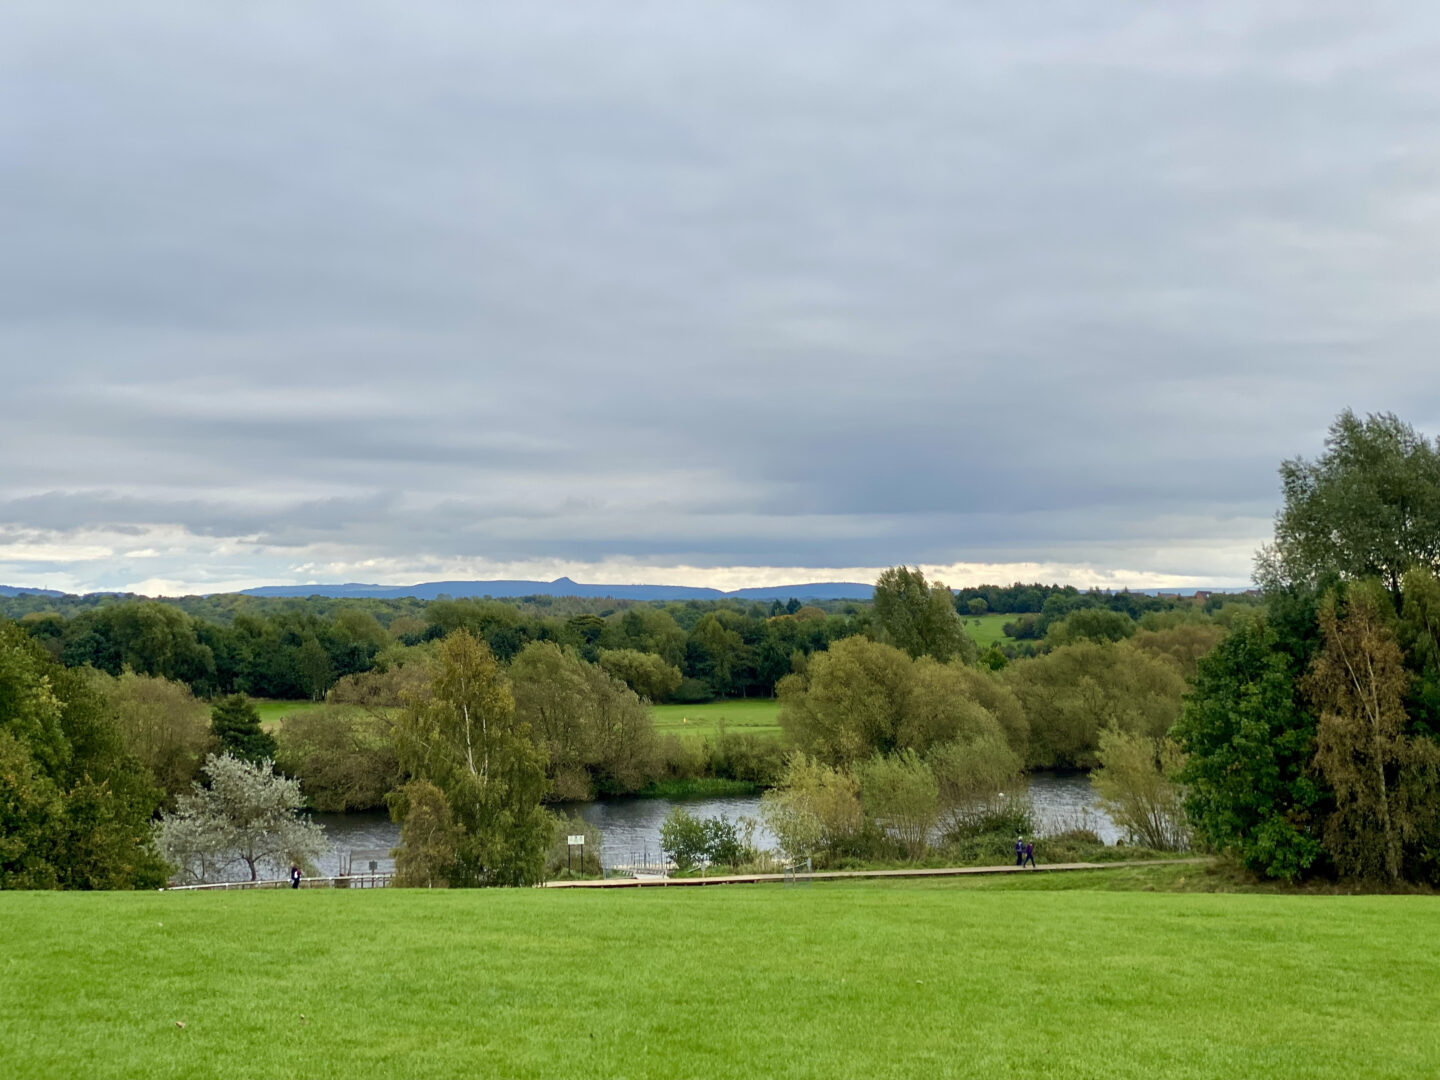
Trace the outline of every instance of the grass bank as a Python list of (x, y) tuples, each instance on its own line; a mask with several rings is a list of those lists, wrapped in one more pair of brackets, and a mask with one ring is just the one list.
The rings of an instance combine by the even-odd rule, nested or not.
[(748, 733), (778, 739), (782, 733), (779, 723), (779, 704), (775, 699), (756, 699), (727, 700), (695, 705), (658, 705), (652, 707), (657, 733), (699, 737), (716, 735), (721, 728), (736, 734)]
[(908, 882), (639, 891), (331, 892), (204, 894), (0, 894), (0, 1040), (7, 1076), (312, 1077), (351, 1071), (370, 1077), (839, 1077), (1336, 1078), (1432, 1076), (1440, 1070), (1440, 957), (1423, 945), (1440, 933), (1440, 909), (1431, 898), (1223, 895), (1090, 891), (1079, 874), (979, 882)]

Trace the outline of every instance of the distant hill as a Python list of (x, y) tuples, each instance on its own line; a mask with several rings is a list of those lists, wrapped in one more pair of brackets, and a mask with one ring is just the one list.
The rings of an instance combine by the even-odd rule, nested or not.
[(709, 588), (672, 585), (597, 585), (577, 583), (565, 576), (549, 582), (528, 580), (452, 581), (429, 582), (406, 586), (390, 586), (356, 583), (328, 585), (286, 585), (264, 586), (243, 590), (243, 594), (261, 597), (402, 598), (434, 599), (438, 596), (512, 598), (537, 595), (658, 601), (732, 598), (762, 600), (795, 598), (801, 600), (871, 599), (873, 585), (848, 582), (829, 582), (753, 588), (725, 591)]
[(46, 589), (26, 587), (0, 586), (0, 596), (12, 597), (22, 595), (36, 595), (58, 597), (67, 595), (59, 591)]

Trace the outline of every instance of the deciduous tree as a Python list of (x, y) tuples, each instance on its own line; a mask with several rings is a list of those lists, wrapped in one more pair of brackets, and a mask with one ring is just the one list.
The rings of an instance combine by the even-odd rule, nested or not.
[(546, 793), (545, 752), (526, 723), (517, 720), (509, 683), (488, 646), (463, 629), (445, 638), (438, 649), (438, 668), (428, 694), (410, 704), (397, 725), (397, 746), (402, 764), (413, 776), (430, 781), (444, 793), (454, 820), (462, 831), (449, 881), (452, 886), (525, 885), (541, 880), (552, 825), (541, 803)]

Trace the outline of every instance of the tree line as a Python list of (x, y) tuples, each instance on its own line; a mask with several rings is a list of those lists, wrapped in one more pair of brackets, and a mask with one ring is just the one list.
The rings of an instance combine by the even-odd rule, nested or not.
[(0, 612), (10, 611), (24, 630), (67, 668), (89, 667), (117, 676), (126, 670), (183, 682), (202, 698), (238, 692), (260, 698), (321, 700), (339, 680), (397, 663), (405, 649), (436, 641), (461, 628), (487, 643), (494, 655), (507, 663), (534, 641), (573, 649), (592, 663), (608, 652), (610, 668), (623, 671), (651, 699), (699, 702), (719, 697), (769, 696), (796, 656), (824, 649), (834, 639), (865, 631), (870, 619), (868, 604), (745, 604), (735, 601), (693, 601), (663, 605), (624, 602), (566, 615), (551, 614), (556, 605), (476, 599), (441, 599), (429, 602), (360, 600), (277, 600), (243, 597), (229, 606), (216, 597), (176, 601), (113, 597), (24, 597), (0, 598)]

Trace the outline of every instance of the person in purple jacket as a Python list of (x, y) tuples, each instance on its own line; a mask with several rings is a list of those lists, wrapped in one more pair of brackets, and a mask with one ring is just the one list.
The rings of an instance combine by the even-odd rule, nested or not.
[(1033, 841), (1027, 841), (1024, 846), (1024, 865), (1028, 864), (1031, 868), (1037, 868), (1034, 857), (1034, 846)]

